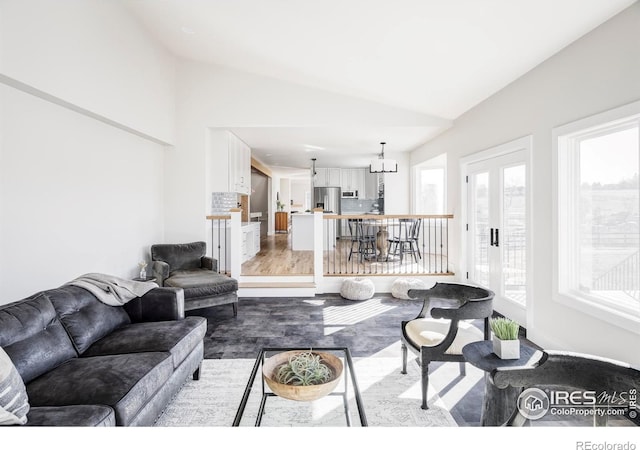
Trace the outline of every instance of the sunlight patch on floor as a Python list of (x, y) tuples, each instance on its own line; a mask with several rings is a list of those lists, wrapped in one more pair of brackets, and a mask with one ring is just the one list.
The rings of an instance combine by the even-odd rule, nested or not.
[(323, 317), (325, 328), (325, 335), (329, 335), (338, 331), (350, 325), (354, 325), (358, 323), (389, 311), (396, 307), (387, 304), (383, 304), (381, 299), (374, 298), (369, 300), (361, 302), (356, 302), (352, 305), (342, 306), (332, 306), (324, 308), (323, 313)]
[[(430, 383), (433, 383), (434, 392), (441, 392), (441, 398), (445, 405), (450, 410), (467, 395), (471, 392), (475, 385), (480, 381), (484, 379), (485, 372), (467, 363), (466, 366), (466, 376), (460, 378), (459, 365), (456, 361), (456, 363), (444, 363), (430, 374)], [(447, 392), (442, 393), (445, 388), (449, 388)]]

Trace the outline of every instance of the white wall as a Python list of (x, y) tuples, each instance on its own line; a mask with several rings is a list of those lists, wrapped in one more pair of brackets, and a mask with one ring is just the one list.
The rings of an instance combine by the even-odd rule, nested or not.
[(175, 75), (174, 59), (168, 52), (149, 37), (144, 30), (118, 2), (99, 0), (3, 0), (0, 4), (0, 74), (114, 122), (166, 143), (174, 143), (175, 99), (174, 95)]
[[(306, 193), (310, 193), (311, 188), (311, 184), (309, 179), (291, 179), (291, 198), (293, 201), (294, 206), (292, 208), (297, 211), (304, 212), (305, 206)], [(312, 206), (309, 203), (306, 207), (309, 208)]]
[(12, 88), (0, 85), (0, 95), (2, 101), (0, 187), (0, 304), (17, 300), (40, 290), (54, 288), (86, 272), (101, 272), (124, 277), (137, 276), (137, 262), (147, 257), (149, 245), (163, 241), (163, 188), (162, 184), (163, 147)]
[[(395, 152), (386, 152), (385, 157), (389, 159), (395, 159), (398, 164), (398, 173), (388, 173), (384, 174), (385, 197), (384, 210), (385, 214), (408, 214), (410, 210), (410, 155), (406, 153)], [(387, 201), (391, 199), (394, 201)]]
[(173, 57), (146, 35), (142, 28), (118, 2), (95, 0), (2, 0), (0, 7), (0, 304), (16, 300), (41, 290), (56, 287), (84, 273), (95, 271), (133, 278), (138, 272), (137, 262), (147, 256), (150, 244), (164, 241), (164, 144), (174, 141), (175, 109), (175, 69)]
[[(552, 149), (551, 132), (554, 127), (640, 99), (640, 63), (638, 42), (640, 42), (640, 4), (636, 3), (623, 12), (548, 60), (524, 76), (456, 120), (452, 128), (431, 142), (411, 154), (411, 163), (416, 164), (445, 152), (448, 156), (448, 210), (459, 218), (463, 207), (461, 200), (460, 158), (527, 135), (533, 135), (532, 187), (533, 199), (533, 268), (532, 272), (533, 294), (529, 302), (531, 321), (527, 324), (529, 337), (542, 346), (597, 354), (640, 364), (640, 336), (553, 301), (551, 289), (552, 273)], [(460, 238), (458, 230), (450, 240), (457, 253), (455, 263), (460, 262), (461, 252), (456, 246)], [(456, 222), (453, 232), (461, 228)]]

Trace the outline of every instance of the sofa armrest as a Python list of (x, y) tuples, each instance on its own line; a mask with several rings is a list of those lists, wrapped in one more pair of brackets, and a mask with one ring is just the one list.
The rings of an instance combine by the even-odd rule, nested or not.
[(185, 315), (184, 304), (184, 292), (182, 288), (162, 287), (164, 288), (154, 288), (141, 297), (132, 300), (124, 305), (125, 309), (133, 322), (151, 322), (184, 319)]
[(170, 271), (169, 264), (163, 261), (153, 261), (152, 267), (153, 275), (156, 279), (159, 286), (164, 286), (164, 280), (169, 277)]
[(217, 260), (207, 256), (203, 256), (202, 258), (201, 256), (201, 267), (207, 269), (217, 272), (218, 269), (217, 264)]

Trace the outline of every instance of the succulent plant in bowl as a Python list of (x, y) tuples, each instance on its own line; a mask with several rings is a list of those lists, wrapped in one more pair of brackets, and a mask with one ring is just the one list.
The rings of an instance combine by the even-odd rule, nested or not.
[(311, 401), (322, 397), (332, 392), (338, 384), (343, 370), (342, 360), (332, 353), (307, 350), (292, 350), (276, 354), (266, 359), (263, 364), (263, 376), (266, 383), (275, 394), (288, 399), (300, 401)]
[(304, 351), (291, 356), (288, 361), (279, 367), (275, 375), (275, 379), (280, 383), (297, 386), (305, 386), (321, 384), (330, 381), (334, 375), (330, 367), (324, 363), (320, 355), (311, 351)]

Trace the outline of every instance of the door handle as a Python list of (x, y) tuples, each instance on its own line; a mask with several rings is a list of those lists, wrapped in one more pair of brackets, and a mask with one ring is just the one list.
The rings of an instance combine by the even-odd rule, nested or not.
[(500, 247), (499, 246), (499, 229), (490, 228), (490, 246)]

